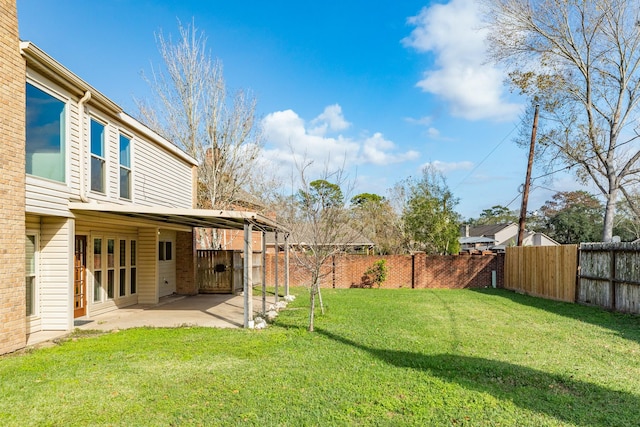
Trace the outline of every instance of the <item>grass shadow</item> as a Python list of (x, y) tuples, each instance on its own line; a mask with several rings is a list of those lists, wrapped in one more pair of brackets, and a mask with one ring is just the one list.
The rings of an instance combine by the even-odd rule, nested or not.
[(507, 299), (515, 303), (542, 310), (561, 316), (598, 326), (616, 332), (619, 336), (632, 341), (640, 343), (640, 316), (636, 315), (614, 312), (598, 307), (588, 306), (580, 304), (557, 301), (518, 293), (514, 291), (503, 289), (472, 289), (471, 291), (493, 296)]
[(636, 425), (640, 419), (640, 397), (629, 392), (613, 390), (594, 384), (574, 379), (570, 376), (558, 375), (508, 363), (482, 358), (451, 354), (424, 354), (413, 352), (374, 348), (366, 346), (323, 329), (315, 329), (318, 333), (334, 341), (363, 350), (390, 365), (398, 367), (424, 371), (446, 381), (456, 383), (466, 389), (487, 393), (498, 399), (512, 402), (519, 407), (550, 416), (560, 421), (581, 426), (600, 427)]

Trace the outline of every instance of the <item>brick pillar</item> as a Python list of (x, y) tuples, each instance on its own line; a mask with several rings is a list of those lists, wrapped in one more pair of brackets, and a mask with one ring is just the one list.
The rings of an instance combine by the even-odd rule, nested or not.
[(0, 0), (0, 197), (2, 203), (0, 207), (0, 283), (0, 354), (16, 350), (26, 345), (25, 260), (25, 63), (20, 53), (19, 44), (16, 0)]
[(176, 293), (183, 295), (195, 295), (198, 293), (197, 274), (197, 264), (195, 240), (193, 231), (191, 232), (176, 232)]

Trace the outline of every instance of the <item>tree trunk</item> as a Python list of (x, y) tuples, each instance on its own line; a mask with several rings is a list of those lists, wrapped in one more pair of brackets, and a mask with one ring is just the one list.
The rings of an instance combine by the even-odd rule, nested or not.
[(612, 240), (616, 206), (618, 189), (616, 188), (610, 190), (607, 198), (605, 212), (604, 220), (603, 237), (603, 242), (611, 242)]
[(310, 307), (309, 328), (309, 332), (313, 332), (314, 330), (314, 325), (315, 303), (315, 291), (316, 291), (315, 287), (315, 283), (311, 285), (310, 296)]

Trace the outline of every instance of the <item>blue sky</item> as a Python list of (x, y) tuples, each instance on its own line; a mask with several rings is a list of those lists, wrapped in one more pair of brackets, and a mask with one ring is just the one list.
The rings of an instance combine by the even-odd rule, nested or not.
[[(102, 1), (70, 0), (17, 0), (20, 37), (33, 43), (134, 115), (136, 111), (133, 99), (149, 97), (149, 90), (140, 73), (160, 63), (153, 33), (176, 34), (178, 20), (185, 24), (193, 23), (206, 34), (212, 55), (223, 61), (225, 78), (230, 89), (250, 89), (258, 98), (258, 109), (265, 131), (265, 158), (275, 163), (278, 170), (291, 171), (289, 142), (298, 154), (306, 153), (315, 162), (310, 174), (318, 174), (328, 161), (330, 170), (344, 165), (355, 185), (353, 193), (370, 192), (382, 195), (397, 182), (409, 176), (417, 176), (427, 162), (441, 169), (460, 203), (457, 210), (464, 217), (475, 217), (484, 209), (499, 204), (519, 209), (518, 188), (524, 180), (527, 152), (513, 143), (524, 100), (513, 96), (503, 85), (504, 74), (485, 60), (483, 36), (474, 0), (426, 1), (283, 1), (108, 0)], [(530, 193), (530, 209), (549, 199), (554, 191), (575, 189), (574, 178), (559, 176)]]

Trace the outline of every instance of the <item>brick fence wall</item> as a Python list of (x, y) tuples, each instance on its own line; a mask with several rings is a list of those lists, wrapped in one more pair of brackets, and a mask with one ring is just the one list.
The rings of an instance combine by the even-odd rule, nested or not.
[(0, 0), (0, 196), (2, 200), (0, 207), (0, 285), (0, 354), (19, 349), (26, 344), (25, 259), (25, 67), (25, 63), (20, 53), (16, 4), (16, 0)]
[[(360, 285), (365, 271), (380, 259), (385, 259), (388, 271), (383, 288), (474, 288), (492, 286), (492, 272), (495, 271), (497, 287), (503, 287), (504, 265), (504, 254), (432, 256), (421, 253), (410, 255), (370, 256), (358, 255), (337, 255), (328, 259), (323, 268), (322, 287), (347, 288)], [(290, 286), (298, 286), (309, 285), (312, 275), (296, 261), (296, 255), (290, 254)], [(275, 254), (267, 254), (266, 264), (267, 268), (267, 284), (274, 283)], [(279, 284), (284, 284), (284, 255), (280, 252), (279, 257), (278, 272)]]

